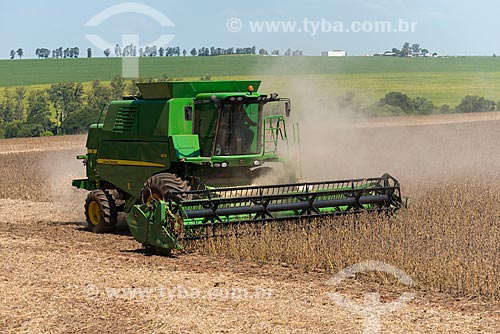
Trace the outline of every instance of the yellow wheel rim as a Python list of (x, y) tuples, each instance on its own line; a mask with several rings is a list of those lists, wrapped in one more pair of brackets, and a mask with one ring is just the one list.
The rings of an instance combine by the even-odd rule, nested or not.
[(89, 206), (88, 211), (89, 219), (91, 224), (96, 225), (98, 225), (101, 221), (101, 210), (98, 203), (93, 201), (92, 201)]

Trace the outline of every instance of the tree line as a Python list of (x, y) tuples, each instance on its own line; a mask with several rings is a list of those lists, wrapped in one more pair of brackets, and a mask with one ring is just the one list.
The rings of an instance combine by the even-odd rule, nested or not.
[[(53, 50), (52, 51), (46, 48), (37, 48), (35, 51), (35, 55), (39, 59), (46, 59), (52, 56), (52, 58), (79, 58), (80, 51), (78, 47), (66, 48), (64, 50), (62, 46), (58, 48)], [(17, 55), (21, 60), (24, 55), (24, 52), (22, 48), (20, 48), (16, 51), (12, 50), (10, 52), (10, 59), (14, 59)]]
[(445, 104), (438, 107), (429, 99), (421, 97), (412, 98), (401, 92), (390, 92), (374, 104), (364, 107), (358, 104), (355, 99), (355, 93), (349, 92), (337, 98), (337, 107), (341, 110), (347, 110), (352, 111), (370, 116), (396, 116), (421, 115), (459, 113), (489, 112), (500, 110), (500, 101), (496, 102), (480, 96), (468, 95), (462, 98), (461, 102), (455, 107)]
[[(132, 44), (123, 46), (116, 44), (113, 51), (109, 48), (105, 49), (103, 53), (105, 57), (109, 57), (113, 55), (116, 57), (161, 57), (188, 56), (211, 56), (234, 55), (266, 55), (280, 56), (280, 50), (273, 50), (270, 52), (262, 48), (257, 51), (256, 46), (239, 48), (232, 47), (224, 48), (214, 46), (210, 47), (192, 48), (189, 52), (185, 49), (181, 49), (179, 46), (173, 47), (159, 47), (155, 45), (151, 46), (147, 46), (139, 48)], [(70, 47), (66, 48), (61, 47), (51, 50), (47, 48), (36, 48), (35, 53), (38, 59), (45, 59), (52, 58), (56, 59), (63, 58), (79, 58), (81, 50), (77, 47)], [(303, 56), (302, 50), (293, 50), (289, 48), (282, 54), (285, 56)], [(21, 47), (17, 51), (13, 50), (10, 51), (10, 59), (15, 59), (17, 55), (21, 60), (25, 53)], [(94, 54), (91, 48), (86, 49), (86, 58), (92, 58)]]
[[(34, 90), (27, 93), (26, 87), (18, 87), (13, 91), (4, 88), (3, 98), (0, 104), (0, 138), (49, 136), (60, 134), (75, 134), (87, 131), (89, 125), (96, 122), (103, 107), (112, 100), (121, 99), (126, 88), (126, 84), (121, 76), (115, 76), (109, 85), (104, 85), (97, 80), (92, 83), (90, 89), (86, 91), (81, 83), (63, 83), (53, 84), (48, 89)], [(55, 110), (55, 118), (53, 112)]]
[[(155, 79), (141, 79), (125, 82), (121, 76), (115, 76), (109, 84), (104, 84), (97, 80), (92, 82), (89, 88), (85, 89), (81, 83), (63, 83), (53, 84), (49, 88), (27, 92), (26, 87), (18, 87), (12, 90), (5, 87), (0, 104), (0, 138), (52, 136), (51, 135), (84, 133), (88, 130), (88, 126), (97, 121), (102, 110), (110, 101), (121, 99), (125, 95), (138, 95), (136, 82), (155, 82)], [(349, 92), (344, 95), (336, 98), (336, 103), (339, 110), (345, 110), (370, 116), (426, 115), (441, 113), (461, 113), (486, 112), (500, 110), (500, 103), (478, 96), (465, 96), (457, 106), (453, 108), (448, 105), (436, 106), (430, 99), (419, 97), (412, 98), (401, 92), (392, 92), (388, 93), (374, 104), (367, 106), (362, 106), (356, 101), (355, 93)], [(182, 78), (169, 78), (164, 75), (163, 80), (170, 81), (182, 81)], [(200, 80), (210, 80), (210, 77), (204, 77)]]
[[(420, 44), (416, 43), (410, 45), (410, 43), (409, 42), (405, 42), (401, 48), (401, 49), (395, 48), (397, 47), (393, 48), (392, 49), (391, 51), (387, 51), (383, 54), (382, 55), (398, 57), (427, 57), (427, 55), (431, 53), (428, 49), (424, 48), (422, 48)], [(437, 53), (433, 53), (432, 56), (437, 56)]]

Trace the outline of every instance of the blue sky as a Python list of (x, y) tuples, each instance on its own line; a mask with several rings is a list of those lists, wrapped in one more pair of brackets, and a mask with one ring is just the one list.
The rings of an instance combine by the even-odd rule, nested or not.
[[(267, 0), (241, 1), (148, 0), (134, 2), (152, 7), (170, 20), (175, 25), (163, 27), (158, 22), (143, 14), (125, 13), (113, 16), (96, 27), (84, 26), (92, 17), (111, 6), (126, 3), (125, 1), (106, 0), (68, 1), (42, 1), (28, 0), (15, 2), (2, 0), (0, 15), (0, 28), (2, 39), (0, 47), (0, 58), (7, 58), (10, 50), (22, 47), (27, 57), (33, 57), (35, 48), (45, 47), (51, 50), (60, 46), (67, 47), (79, 46), (82, 51), (91, 46), (98, 57), (103, 54), (86, 38), (85, 34), (94, 34), (111, 43), (120, 42), (123, 34), (138, 34), (141, 43), (147, 44), (166, 34), (175, 36), (169, 45), (188, 49), (204, 46), (239, 47), (255, 45), (259, 48), (284, 50), (288, 47), (301, 50), (308, 55), (319, 55), (322, 50), (335, 49), (345, 50), (351, 55), (361, 55), (382, 52), (395, 46), (400, 47), (405, 41), (420, 43), (423, 47), (441, 54), (458, 55), (483, 55), (500, 54), (500, 37), (497, 20), (500, 3), (493, 0), (459, 1), (445, 0), (438, 1), (422, 0), (360, 0), (328, 1), (324, 0), (288, 1)], [(378, 32), (317, 32), (313, 37), (310, 33), (251, 32), (250, 21), (284, 21), (297, 22), (299, 29), (305, 18), (311, 22), (341, 22), (348, 28), (353, 21), (366, 22), (388, 21), (395, 25), (401, 20), (417, 22), (415, 32)], [(227, 21), (233, 18), (241, 19), (242, 26), (239, 32), (228, 32)]]

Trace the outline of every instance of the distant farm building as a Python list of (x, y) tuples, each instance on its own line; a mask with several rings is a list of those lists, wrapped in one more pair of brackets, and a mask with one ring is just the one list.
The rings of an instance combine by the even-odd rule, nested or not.
[(331, 51), (325, 51), (321, 52), (321, 56), (326, 57), (345, 57), (347, 56), (347, 52), (342, 50), (333, 50)]

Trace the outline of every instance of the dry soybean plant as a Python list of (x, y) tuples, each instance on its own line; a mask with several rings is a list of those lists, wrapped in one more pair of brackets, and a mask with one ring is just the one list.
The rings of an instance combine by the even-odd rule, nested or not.
[(497, 191), (500, 180), (471, 179), (445, 180), (438, 187), (422, 188), (417, 185), (411, 190), (418, 195), (408, 209), (402, 210), (393, 216), (377, 215), (348, 216), (310, 221), (270, 224), (256, 228), (251, 226), (238, 229), (237, 235), (197, 242), (189, 245), (191, 249), (195, 248), (206, 254), (271, 263), (284, 263), (306, 271), (319, 270), (329, 273), (335, 273), (350, 265), (369, 260), (380, 260), (400, 268), (414, 278), (420, 289), (443, 292), (458, 296), (470, 295), (500, 300), (500, 217), (500, 195)]

